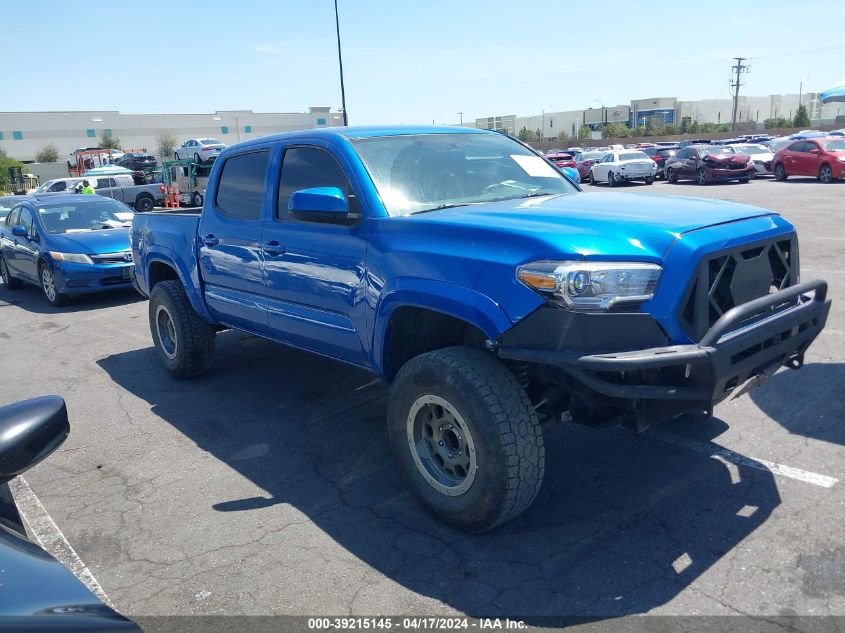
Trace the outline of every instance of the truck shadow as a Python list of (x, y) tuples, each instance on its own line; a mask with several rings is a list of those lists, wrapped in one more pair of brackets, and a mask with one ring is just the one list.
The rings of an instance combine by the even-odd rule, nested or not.
[[(781, 501), (771, 473), (740, 466), (732, 474), (723, 462), (621, 429), (598, 430), (563, 426), (546, 435), (546, 481), (535, 504), (524, 514), (490, 533), (475, 536), (441, 525), (421, 509), (401, 482), (389, 451), (385, 425), (387, 389), (366, 372), (242, 334), (225, 332), (218, 337), (218, 358), (211, 373), (191, 382), (175, 381), (165, 373), (151, 348), (113, 355), (98, 362), (117, 384), (150, 404), (152, 411), (203, 449), (269, 493), (264, 496), (229, 500), (212, 506), (221, 513), (244, 512), (283, 503), (291, 505), (353, 555), (396, 583), (472, 616), (520, 616), (529, 623), (548, 624), (548, 618), (573, 617), (599, 619), (645, 612), (665, 604), (762, 525)], [(725, 427), (723, 422), (709, 421), (697, 428), (698, 439), (713, 437)]]
[(82, 312), (110, 308), (144, 300), (144, 298), (133, 289), (129, 288), (118, 290), (112, 290), (101, 293), (77, 295), (70, 298), (66, 304), (60, 307), (53, 307), (47, 301), (40, 288), (28, 284), (17, 290), (10, 290), (0, 281), (0, 309), (5, 305), (14, 305), (29, 312), (39, 314), (52, 314), (66, 312)]
[[(761, 410), (791, 433), (802, 436), (845, 446), (845, 376), (845, 363), (815, 363), (806, 365), (799, 371), (781, 370), (766, 382), (748, 393)], [(796, 393), (802, 394), (802, 398), (795, 398)]]

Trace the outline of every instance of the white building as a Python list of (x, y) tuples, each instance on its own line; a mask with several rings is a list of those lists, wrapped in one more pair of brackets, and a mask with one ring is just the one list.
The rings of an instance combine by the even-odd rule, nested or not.
[(61, 159), (77, 148), (98, 146), (103, 135), (107, 133), (119, 139), (124, 148), (145, 148), (152, 153), (156, 152), (157, 139), (162, 132), (171, 132), (181, 144), (184, 139), (211, 137), (227, 144), (280, 132), (342, 125), (342, 114), (332, 111), (327, 107), (311, 107), (307, 113), (256, 113), (249, 110), (224, 111), (202, 114), (124, 114), (115, 111), (0, 112), (0, 146), (9, 156), (22, 161), (34, 161), (37, 153), (46, 145), (51, 144), (57, 147)]

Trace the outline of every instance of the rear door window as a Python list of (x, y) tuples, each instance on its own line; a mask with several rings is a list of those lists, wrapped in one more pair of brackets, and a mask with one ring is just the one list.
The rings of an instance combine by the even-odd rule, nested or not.
[(233, 218), (244, 220), (259, 220), (264, 192), (265, 177), (270, 155), (270, 150), (261, 150), (254, 152), (236, 155), (227, 159), (223, 167), (216, 195), (216, 203), (223, 215)]

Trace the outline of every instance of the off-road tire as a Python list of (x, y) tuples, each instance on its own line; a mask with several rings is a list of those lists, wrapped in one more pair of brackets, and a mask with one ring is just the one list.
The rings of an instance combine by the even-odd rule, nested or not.
[[(201, 318), (194, 310), (180, 281), (176, 280), (168, 280), (157, 283), (151, 294), (149, 304), (149, 317), (151, 333), (156, 350), (166, 369), (174, 376), (180, 378), (189, 378), (202, 374), (210, 369), (213, 361), (215, 338), (215, 331), (213, 326)], [(165, 345), (159, 332), (158, 320), (160, 307), (164, 309), (171, 320), (175, 331), (174, 350), (172, 356), (165, 351)]]
[[(397, 374), (392, 386), (388, 411), (388, 428), (391, 445), (402, 474), (420, 501), (434, 516), (451, 525), (476, 532), (486, 531), (516, 516), (530, 506), (540, 489), (544, 472), (544, 445), (541, 427), (529, 398), (512, 373), (490, 353), (466, 347), (449, 347), (422, 354), (408, 361)], [(409, 439), (409, 419), (415, 402), (428, 395), (445, 399), (460, 414), (473, 439), (476, 463), (470, 488), (458, 495), (447, 495), (430, 484), (415, 461), (412, 443)]]
[(25, 282), (12, 276), (4, 259), (0, 255), (0, 275), (6, 287), (11, 290), (16, 290), (21, 288)]

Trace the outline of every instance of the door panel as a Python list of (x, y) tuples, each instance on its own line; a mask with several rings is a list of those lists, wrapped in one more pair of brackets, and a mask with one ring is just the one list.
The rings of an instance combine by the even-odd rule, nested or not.
[[(270, 250), (265, 253), (264, 264), (269, 323), (274, 337), (284, 342), (360, 365), (368, 365), (367, 320), (365, 269), (367, 223), (362, 221), (357, 198), (342, 167), (327, 150), (316, 147), (292, 147), (286, 149), (282, 162), (276, 218), (265, 223), (261, 241)], [(289, 197), (293, 191), (320, 186), (337, 186), (343, 191), (350, 206), (350, 215), (338, 221), (309, 221), (288, 210)]]
[(269, 150), (265, 149), (231, 156), (223, 166), (215, 199), (211, 201), (202, 214), (198, 230), (198, 245), (201, 274), (206, 284), (205, 292), (206, 302), (214, 317), (222, 323), (257, 333), (267, 333), (267, 318), (263, 271), (263, 256), (261, 245), (262, 210), (267, 197)]
[(15, 275), (33, 280), (38, 280), (37, 264), (39, 255), (38, 244), (35, 237), (37, 232), (33, 224), (34, 220), (32, 212), (27, 208), (22, 208), (19, 223), (27, 230), (27, 237), (17, 237), (11, 236), (11, 245), (14, 256), (11, 260), (7, 260), (10, 270), (14, 271)]

